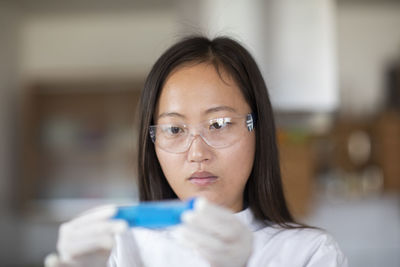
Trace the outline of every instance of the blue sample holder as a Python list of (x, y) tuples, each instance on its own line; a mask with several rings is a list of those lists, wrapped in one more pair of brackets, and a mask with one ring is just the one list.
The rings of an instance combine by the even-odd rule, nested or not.
[(181, 216), (183, 212), (189, 210), (193, 210), (194, 203), (195, 199), (194, 198), (185, 202), (179, 201), (160, 201), (142, 202), (136, 205), (128, 206), (124, 206), (118, 207), (117, 213), (114, 215), (113, 219), (122, 219), (126, 221), (130, 227), (160, 228), (162, 228), (174, 225), (181, 223)]

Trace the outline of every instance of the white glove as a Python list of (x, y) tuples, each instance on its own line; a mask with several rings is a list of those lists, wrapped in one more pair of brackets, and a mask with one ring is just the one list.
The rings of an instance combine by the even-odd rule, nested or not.
[(195, 249), (201, 255), (214, 267), (245, 267), (252, 251), (252, 245), (253, 235), (249, 228), (241, 222), (232, 212), (222, 207), (212, 204), (203, 198), (196, 200), (193, 211), (188, 211), (183, 214), (182, 219), (184, 223), (180, 231), (180, 242)]
[(114, 238), (115, 234), (121, 233), (129, 228), (126, 222), (122, 220), (110, 220), (117, 210), (116, 206), (104, 206), (90, 210), (77, 218), (61, 225), (59, 231), (59, 238), (57, 244), (58, 255), (53, 254), (48, 255), (45, 260), (45, 267), (83, 267), (94, 266), (99, 267), (106, 266), (114, 243)]

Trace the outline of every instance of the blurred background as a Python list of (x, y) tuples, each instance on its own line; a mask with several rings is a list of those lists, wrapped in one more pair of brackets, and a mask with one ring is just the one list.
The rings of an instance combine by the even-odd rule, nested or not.
[(208, 36), (228, 35), (242, 42), (256, 58), (266, 80), (276, 114), (284, 184), (290, 207), (299, 220), (327, 229), (334, 236), (349, 259), (350, 266), (400, 266), (400, 1), (392, 0), (251, 0), (210, 0), (196, 1), (174, 0), (78, 0), (62, 1), (40, 0), (0, 0), (0, 266), (41, 266), (45, 255), (55, 250), (58, 224), (90, 207), (109, 202), (118, 203), (137, 200), (136, 179), (136, 146), (137, 133), (136, 106), (145, 77), (157, 57), (173, 43), (188, 34), (204, 34)]

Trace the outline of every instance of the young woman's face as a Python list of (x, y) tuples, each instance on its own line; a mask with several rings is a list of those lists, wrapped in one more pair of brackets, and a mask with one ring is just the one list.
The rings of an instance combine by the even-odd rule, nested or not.
[[(187, 151), (180, 153), (170, 153), (156, 145), (155, 150), (163, 172), (171, 187), (180, 199), (185, 199), (197, 196), (202, 196), (215, 203), (226, 207), (236, 212), (243, 209), (243, 195), (245, 186), (252, 169), (255, 151), (255, 131), (248, 132), (244, 123), (245, 130), (239, 139), (228, 147), (214, 148), (208, 145), (198, 133), (198, 128), (194, 128), (193, 134), (194, 138)], [(195, 125), (212, 119), (228, 117), (243, 117), (251, 111), (240, 90), (232, 78), (221, 70), (221, 78), (213, 65), (201, 63), (199, 64), (181, 67), (168, 77), (163, 88), (156, 107), (155, 124), (184, 124)]]

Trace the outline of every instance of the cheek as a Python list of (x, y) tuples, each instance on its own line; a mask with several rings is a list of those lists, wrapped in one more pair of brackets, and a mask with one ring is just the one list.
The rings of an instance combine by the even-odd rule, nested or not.
[(225, 151), (221, 151), (220, 159), (224, 161), (222, 164), (225, 170), (225, 175), (230, 176), (225, 178), (227, 178), (238, 186), (242, 186), (245, 185), (251, 172), (253, 166), (255, 151), (255, 136), (253, 133), (249, 138), (243, 139), (241, 142), (234, 146), (230, 147)]
[(167, 180), (173, 188), (174, 180), (170, 177), (174, 177), (175, 179), (179, 179), (180, 176), (178, 171), (182, 169), (182, 155), (180, 154), (172, 154), (156, 148), (156, 154), (163, 172)]

